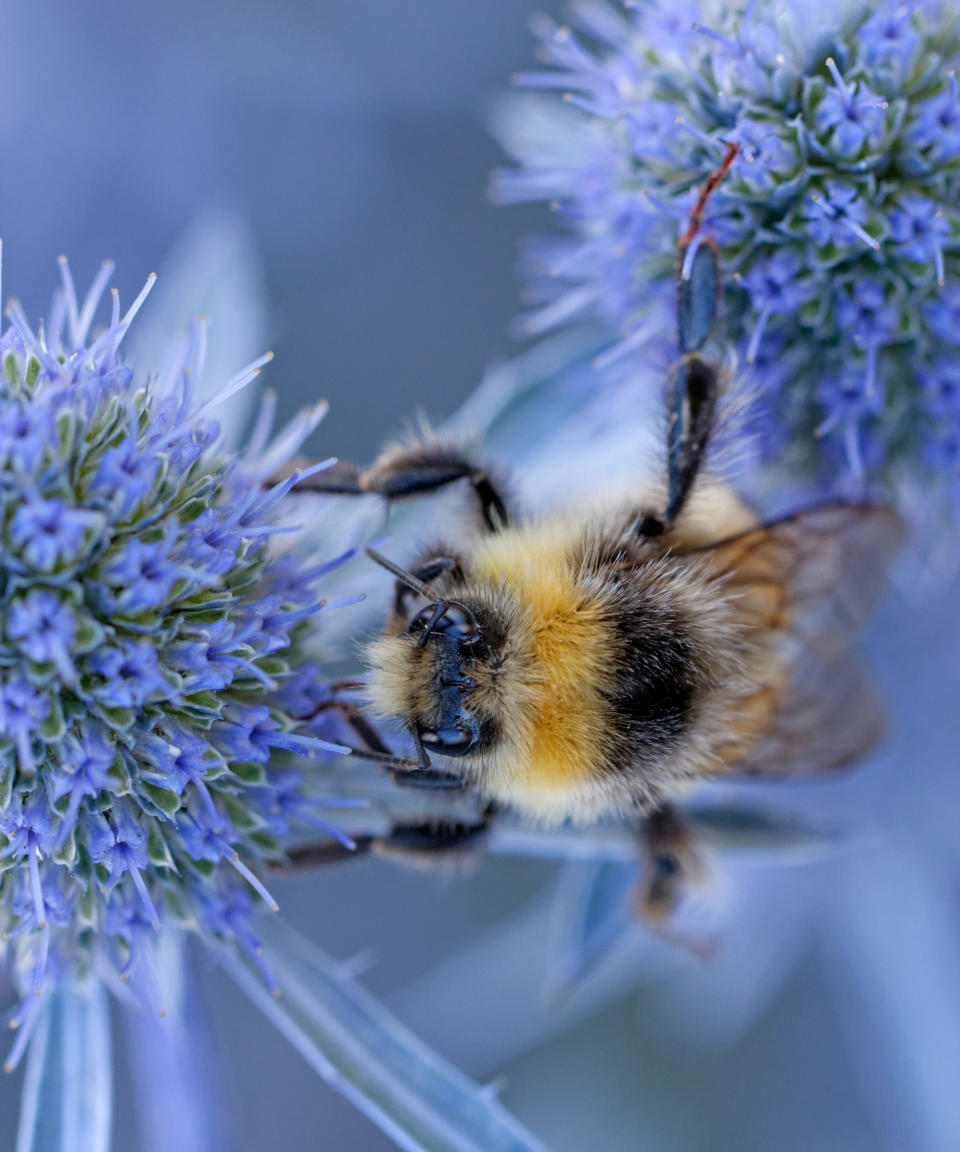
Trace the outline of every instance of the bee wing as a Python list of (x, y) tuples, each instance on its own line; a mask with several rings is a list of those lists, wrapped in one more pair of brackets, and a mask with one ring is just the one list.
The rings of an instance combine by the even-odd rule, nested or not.
[(786, 863), (822, 858), (836, 852), (846, 840), (845, 829), (811, 823), (794, 813), (737, 801), (687, 803), (682, 806), (682, 815), (707, 845), (725, 852), (754, 854), (768, 860)]
[(892, 509), (870, 505), (836, 504), (803, 511), (740, 534), (705, 550), (712, 566), (727, 574), (730, 586), (770, 611), (768, 626), (781, 628), (824, 653), (846, 648), (865, 623), (885, 587), (889, 565), (904, 539), (903, 523)]
[[(890, 509), (865, 505), (831, 505), (805, 511), (731, 538), (708, 551), (711, 565), (719, 566), (760, 626), (784, 632), (789, 655), (785, 681), (767, 700), (776, 700), (760, 738), (729, 760), (728, 771), (753, 775), (800, 775), (840, 768), (862, 757), (879, 740), (884, 728), (882, 711), (848, 648), (885, 588), (888, 566), (904, 537), (903, 524)], [(760, 707), (765, 694), (759, 692), (754, 703)]]
[(884, 715), (875, 694), (852, 656), (844, 654), (826, 658), (807, 651), (795, 664), (785, 693), (768, 726), (759, 739), (728, 765), (729, 774), (759, 776), (801, 776), (844, 768), (862, 758), (878, 743), (885, 729)]

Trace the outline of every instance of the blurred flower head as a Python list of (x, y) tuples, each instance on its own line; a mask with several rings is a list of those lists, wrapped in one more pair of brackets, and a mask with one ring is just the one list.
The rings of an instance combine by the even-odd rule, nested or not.
[(527, 279), (534, 308), (522, 321), (528, 335), (580, 320), (600, 321), (616, 335), (600, 366), (648, 359), (655, 340), (670, 331), (677, 240), (707, 174), (719, 167), (727, 142), (740, 149), (732, 168), (707, 205), (704, 230), (719, 246), (726, 282), (724, 306), (726, 335), (756, 372), (756, 391), (762, 395), (761, 435), (768, 451), (830, 478), (840, 471), (853, 489), (880, 477), (894, 485), (904, 477), (935, 478), (941, 490), (956, 497), (958, 409), (946, 376), (959, 342), (960, 107), (954, 66), (960, 53), (960, 22), (954, 7), (937, 1), (785, 5), (768, 0), (716, 0), (678, 5), (652, 0), (621, 10), (598, 0), (580, 0), (572, 6), (571, 28), (541, 18), (535, 25), (546, 70), (517, 77), (521, 87), (560, 92), (518, 103), (503, 117), (501, 134), (519, 166), (496, 176), (493, 191), (501, 201), (549, 200), (565, 225), (565, 233), (536, 239), (528, 246)]
[[(246, 456), (228, 455), (209, 414), (217, 399), (200, 404), (190, 390), (202, 367), (205, 330), (199, 321), (188, 344), (153, 375), (137, 376), (120, 356), (120, 343), (152, 285), (152, 278), (125, 315), (114, 291), (109, 324), (92, 337), (93, 321), (111, 269), (105, 265), (82, 303), (63, 260), (62, 283), (48, 321), (35, 332), (15, 302), (0, 343), (0, 921), (23, 999), (15, 1021), (22, 1026), (9, 1062), (15, 1063), (27, 1042), (45, 981), (63, 972), (105, 967), (124, 977), (134, 974), (148, 1000), (152, 995), (149, 943), (164, 919), (259, 955), (250, 919), (256, 904), (274, 902), (250, 866), (279, 853), (282, 838), (296, 821), (323, 826), (309, 767), (277, 764), (274, 753), (294, 752), (305, 758), (344, 750), (305, 729), (313, 706), (324, 690), (305, 649), (321, 603), (315, 585), (325, 567), (310, 567), (272, 546), (275, 537), (293, 531), (282, 501), (301, 473), (277, 482), (272, 478), (318, 422), (322, 406), (300, 418), (270, 446), (268, 422), (255, 430)], [(221, 399), (253, 380), (266, 356), (230, 381)]]

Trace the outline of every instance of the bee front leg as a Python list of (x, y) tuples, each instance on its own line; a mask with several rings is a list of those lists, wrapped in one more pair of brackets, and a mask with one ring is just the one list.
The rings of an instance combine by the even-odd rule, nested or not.
[(707, 242), (702, 242), (692, 257), (689, 272), (685, 277), (686, 258), (682, 258), (677, 290), (678, 336), (681, 356), (672, 373), (667, 390), (667, 500), (662, 513), (642, 516), (636, 530), (640, 538), (655, 538), (668, 530), (682, 511), (701, 469), (715, 422), (720, 388), (720, 371), (700, 353), (714, 326), (719, 292), (719, 268), (716, 250)]
[(371, 850), (376, 854), (393, 858), (412, 864), (463, 860), (476, 854), (488, 832), (492, 811), (487, 809), (476, 822), (431, 820), (398, 823), (384, 836), (376, 838)]
[(468, 786), (462, 777), (431, 768), (422, 749), (420, 761), (398, 756), (390, 751), (379, 735), (376, 729), (353, 702), (332, 698), (317, 705), (308, 716), (300, 717), (302, 721), (311, 720), (325, 711), (336, 711), (350, 727), (360, 743), (360, 747), (347, 745), (352, 755), (383, 766), (398, 786), (417, 788), (436, 791), (465, 791)]
[(642, 516), (635, 531), (640, 538), (656, 537), (667, 531), (682, 511), (701, 469), (715, 421), (721, 378), (720, 370), (702, 353), (715, 330), (720, 310), (721, 282), (719, 258), (715, 245), (702, 232), (705, 208), (710, 197), (729, 171), (738, 153), (738, 144), (728, 142), (722, 164), (704, 183), (689, 220), (689, 227), (678, 244), (676, 282), (676, 309), (677, 341), (680, 358), (671, 377), (667, 391), (667, 449), (668, 495), (662, 514)]

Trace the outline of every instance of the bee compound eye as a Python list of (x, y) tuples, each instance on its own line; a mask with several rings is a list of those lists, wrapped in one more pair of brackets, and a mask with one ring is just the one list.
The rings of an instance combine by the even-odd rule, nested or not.
[(462, 605), (453, 603), (449, 605), (438, 625), (438, 629), (448, 635), (452, 635), (458, 640), (466, 642), (472, 641), (478, 634), (478, 627), (476, 619), (471, 611)]
[(408, 632), (415, 634), (422, 633), (426, 630), (431, 634), (441, 634), (452, 637), (458, 641), (468, 643), (477, 638), (479, 631), (476, 619), (471, 611), (463, 605), (449, 602), (438, 617), (436, 605), (430, 605), (420, 610), (413, 618), (408, 627)]
[(460, 756), (469, 752), (476, 742), (476, 731), (470, 726), (463, 723), (446, 727), (437, 731), (431, 730), (421, 730), (420, 737), (422, 744), (426, 747), (443, 755), (452, 756)]
[(410, 621), (407, 627), (408, 632), (417, 632), (421, 631), (428, 626), (435, 616), (436, 606), (431, 604), (417, 612)]

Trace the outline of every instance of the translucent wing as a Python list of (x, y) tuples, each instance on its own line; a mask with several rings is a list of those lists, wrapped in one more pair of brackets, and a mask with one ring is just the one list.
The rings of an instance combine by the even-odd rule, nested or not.
[(722, 751), (730, 773), (757, 775), (800, 775), (842, 768), (863, 756), (878, 740), (884, 728), (882, 713), (849, 648), (884, 589), (889, 564), (903, 538), (903, 524), (890, 509), (864, 505), (832, 505), (809, 510), (739, 535), (706, 551), (711, 567), (724, 573), (750, 617), (762, 628), (781, 633), (786, 657), (778, 679), (745, 702), (745, 736)]
[(806, 652), (795, 665), (781, 701), (763, 735), (729, 764), (729, 773), (747, 775), (798, 776), (844, 768), (861, 759), (877, 744), (884, 732), (884, 716), (874, 693), (854, 659), (848, 653), (829, 661)]
[(730, 586), (745, 594), (758, 613), (768, 609), (767, 626), (780, 627), (823, 654), (847, 648), (865, 623), (886, 585), (890, 562), (904, 539), (902, 520), (890, 508), (860, 504), (833, 504), (806, 510), (740, 534), (703, 551), (713, 569), (726, 573)]

